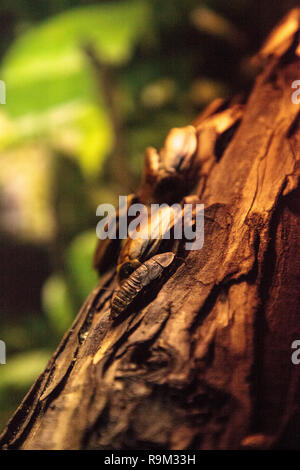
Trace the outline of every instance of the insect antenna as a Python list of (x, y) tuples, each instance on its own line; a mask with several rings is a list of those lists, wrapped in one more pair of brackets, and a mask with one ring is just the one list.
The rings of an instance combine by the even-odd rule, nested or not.
[(175, 255), (175, 259), (177, 259), (183, 261), (183, 263), (189, 265), (190, 263), (186, 260), (188, 259)]

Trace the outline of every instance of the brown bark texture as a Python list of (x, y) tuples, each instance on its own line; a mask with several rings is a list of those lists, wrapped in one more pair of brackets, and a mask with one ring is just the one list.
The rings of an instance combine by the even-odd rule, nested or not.
[(261, 71), (245, 103), (215, 101), (195, 122), (199, 139), (198, 159), (201, 163), (196, 192), (205, 207), (205, 241), (202, 249), (186, 253), (172, 265), (169, 271), (151, 285), (117, 322), (110, 317), (111, 290), (115, 287), (115, 266), (103, 276), (100, 284), (90, 295), (44, 371), (32, 387), (3, 432), (0, 441), (2, 449), (197, 449), (300, 448), (300, 367), (291, 362), (291, 343), (300, 337), (300, 186), (300, 106), (292, 102), (292, 82), (300, 79), (300, 9), (292, 11), (272, 33), (256, 58)]

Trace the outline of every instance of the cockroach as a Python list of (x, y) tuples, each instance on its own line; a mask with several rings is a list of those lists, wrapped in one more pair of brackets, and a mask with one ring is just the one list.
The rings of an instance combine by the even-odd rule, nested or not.
[[(164, 202), (168, 203), (179, 202), (186, 193), (187, 186), (190, 186), (186, 180), (185, 176), (187, 171), (191, 165), (192, 160), (197, 150), (197, 132), (194, 126), (191, 125), (180, 128), (173, 128), (168, 134), (161, 150), (159, 151), (152, 147), (148, 147), (145, 152), (144, 169), (141, 185), (136, 192), (128, 197), (128, 206), (124, 209), (124, 213), (127, 213), (130, 206), (135, 203), (140, 203), (148, 206), (152, 203), (159, 203)], [(115, 240), (107, 239), (99, 241), (94, 256), (94, 267), (98, 270), (99, 274), (105, 273), (115, 262), (119, 252), (122, 250), (121, 242), (118, 237)], [(136, 269), (139, 263), (131, 261), (131, 265), (126, 264), (122, 267), (125, 277), (132, 272), (132, 263)], [(142, 242), (140, 247), (138, 247), (138, 242), (134, 242), (134, 247), (139, 249), (142, 254), (147, 244)], [(118, 233), (119, 227), (119, 219), (125, 214), (117, 213), (116, 228)], [(137, 260), (140, 256), (135, 257)]]
[(189, 192), (193, 183), (190, 178), (192, 173), (194, 180), (198, 171), (190, 171), (193, 166), (193, 161), (197, 154), (198, 142), (197, 130), (194, 126), (190, 125), (184, 127), (171, 129), (165, 140), (163, 147), (159, 151), (153, 147), (148, 147), (145, 152), (144, 167), (141, 186), (138, 191), (139, 195), (145, 195), (150, 202), (163, 202), (170, 203), (179, 202), (186, 193)]
[[(169, 231), (173, 229), (175, 225), (179, 223), (182, 217), (184, 204), (193, 204), (194, 211), (199, 200), (197, 196), (191, 195), (184, 198), (181, 203), (182, 210), (178, 212), (170, 212), (170, 207), (166, 206), (162, 207), (148, 217), (148, 221), (141, 226), (140, 236), (136, 238), (128, 237), (121, 248), (117, 263), (117, 274), (118, 282), (121, 283), (127, 278), (139, 267), (147, 260), (162, 251), (162, 243), (165, 242), (164, 250), (172, 251), (176, 245), (175, 240), (165, 236)], [(142, 235), (148, 234), (147, 237)]]
[(160, 277), (164, 269), (170, 265), (173, 261), (175, 256), (174, 252), (166, 252), (154, 256), (146, 261), (133, 271), (129, 277), (121, 283), (120, 287), (116, 289), (112, 297), (111, 304), (111, 316), (114, 320), (125, 311), (143, 289), (155, 279)]
[(164, 145), (160, 151), (160, 156), (163, 167), (169, 172), (180, 172), (189, 168), (191, 163), (191, 160), (197, 149), (198, 142), (196, 128), (192, 124), (184, 127), (171, 129), (166, 138)]

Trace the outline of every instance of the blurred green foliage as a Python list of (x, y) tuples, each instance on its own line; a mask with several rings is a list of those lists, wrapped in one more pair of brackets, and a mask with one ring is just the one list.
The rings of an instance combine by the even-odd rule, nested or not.
[(87, 59), (84, 55), (83, 48), (86, 44), (92, 44), (104, 61), (113, 64), (120, 64), (128, 61), (138, 40), (144, 33), (148, 24), (149, 10), (146, 3), (140, 0), (136, 1), (131, 0), (116, 4), (105, 4), (79, 8), (62, 13), (41, 24), (31, 28), (16, 39), (4, 57), (1, 69), (1, 76), (7, 85), (7, 104), (5, 112), (10, 122), (0, 135), (0, 150), (34, 137), (44, 137), (50, 139), (53, 145), (60, 142), (66, 132), (74, 138), (69, 140), (68, 150), (73, 157), (79, 159), (79, 163), (83, 171), (93, 174), (97, 171), (104, 157), (111, 149), (112, 141), (111, 128), (101, 93), (96, 100), (96, 86)]
[[(0, 338), (7, 344), (7, 364), (0, 367), (0, 427), (4, 424), (47, 361), (59, 340), (70, 325), (82, 302), (97, 283), (97, 276), (92, 267), (92, 256), (96, 243), (96, 206), (103, 202), (116, 202), (117, 196), (133, 190), (138, 181), (145, 147), (151, 145), (159, 147), (171, 127), (187, 124), (205, 105), (218, 96), (228, 97), (250, 86), (253, 75), (248, 59), (257, 49), (271, 27), (295, 2), (291, 1), (268, 8), (268, 1), (252, 2), (248, 0), (163, 0), (52, 0), (48, 2), (21, 0), (2, 0), (0, 6), (0, 79), (5, 81), (7, 93), (6, 104), (0, 106), (0, 248), (1, 268)], [(87, 52), (88, 45), (99, 59), (97, 68)], [(109, 81), (104, 82), (105, 70), (109, 72)]]

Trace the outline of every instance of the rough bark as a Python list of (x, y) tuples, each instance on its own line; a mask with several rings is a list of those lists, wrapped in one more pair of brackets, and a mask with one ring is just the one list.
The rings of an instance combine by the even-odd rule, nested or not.
[[(45, 449), (235, 449), (252, 447), (267, 448), (300, 448), (300, 390), (299, 367), (291, 363), (291, 343), (300, 337), (300, 191), (299, 184), (300, 162), (300, 122), (299, 105), (293, 104), (291, 83), (300, 78), (299, 43), (300, 10), (294, 10), (273, 33), (258, 56), (264, 66), (244, 107), (241, 122), (228, 133), (215, 134), (208, 125), (200, 134), (203, 156), (203, 165), (198, 187), (199, 200), (205, 204), (205, 241), (202, 250), (189, 252), (184, 262), (178, 263), (172, 273), (141, 299), (132, 312), (117, 323), (109, 318), (110, 289), (114, 286), (115, 270), (110, 271), (85, 302), (72, 327), (66, 334), (45, 370), (38, 379), (8, 424), (1, 438), (1, 448)], [(201, 117), (203, 122), (221, 109), (217, 105)], [(223, 111), (232, 107), (221, 104)]]

